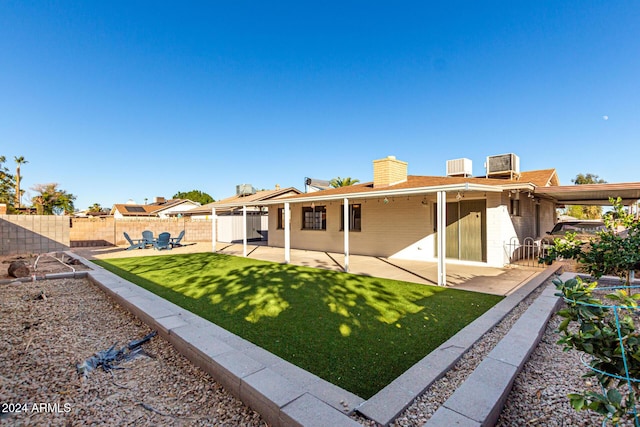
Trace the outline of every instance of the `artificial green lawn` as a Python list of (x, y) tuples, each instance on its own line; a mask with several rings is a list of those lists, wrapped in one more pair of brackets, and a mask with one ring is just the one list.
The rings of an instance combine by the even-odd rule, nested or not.
[(366, 399), (373, 395), (442, 343), (499, 301), (502, 297), (418, 284), (211, 253), (141, 257), (101, 260), (95, 262), (118, 275), (200, 316), (329, 381)]

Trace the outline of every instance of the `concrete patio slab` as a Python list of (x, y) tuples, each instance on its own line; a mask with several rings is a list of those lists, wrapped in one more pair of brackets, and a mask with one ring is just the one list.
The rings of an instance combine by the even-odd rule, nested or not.
[[(509, 295), (544, 270), (540, 268), (513, 266), (502, 268), (487, 267), (480, 263), (463, 263), (447, 262), (447, 286), (459, 289), (501, 295)], [(437, 262), (413, 261), (394, 258), (384, 258), (351, 254), (349, 258), (349, 273), (433, 285), (437, 285)], [(144, 250), (126, 251), (124, 247), (88, 248), (73, 248), (76, 254), (87, 259), (104, 259), (156, 255), (161, 256), (211, 251), (211, 244), (199, 244), (170, 251), (157, 251), (151, 252)], [(300, 265), (337, 271), (344, 271), (344, 254), (326, 252), (292, 249), (290, 264)], [(250, 242), (247, 246), (247, 257), (279, 263), (284, 263), (284, 248), (267, 246), (262, 242)], [(243, 245), (236, 243), (224, 244), (219, 242), (216, 246), (216, 252), (229, 255), (243, 256)]]

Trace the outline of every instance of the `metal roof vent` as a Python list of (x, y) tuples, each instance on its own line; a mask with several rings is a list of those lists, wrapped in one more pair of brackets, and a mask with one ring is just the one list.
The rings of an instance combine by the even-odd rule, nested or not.
[(462, 158), (458, 159), (447, 160), (446, 167), (446, 176), (458, 176), (467, 177), (472, 175), (472, 161), (467, 158)]
[(487, 157), (487, 161), (485, 166), (487, 170), (487, 177), (507, 177), (511, 179), (520, 176), (520, 169), (519, 158), (516, 154), (508, 153), (509, 154), (496, 155)]

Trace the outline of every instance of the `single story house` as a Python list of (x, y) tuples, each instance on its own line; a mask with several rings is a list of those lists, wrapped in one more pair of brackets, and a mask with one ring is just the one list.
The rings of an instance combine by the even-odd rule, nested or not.
[[(268, 209), (268, 246), (284, 248), (284, 262), (290, 261), (290, 248), (344, 253), (347, 271), (349, 254), (355, 254), (422, 261), (438, 262), (438, 284), (446, 284), (446, 261), (497, 267), (502, 267), (511, 261), (510, 244), (539, 240), (556, 223), (556, 207), (575, 196), (565, 198), (555, 168), (520, 172), (518, 157), (514, 154), (487, 157), (487, 175), (472, 178), (469, 159), (458, 159), (447, 161), (447, 176), (421, 176), (408, 174), (408, 164), (392, 156), (373, 161), (373, 182), (296, 195), (262, 202)], [(613, 196), (620, 194), (627, 199), (640, 198), (640, 183), (626, 184), (629, 193), (618, 193), (614, 185), (583, 192), (583, 198)], [(225, 206), (246, 209), (250, 202), (239, 201)]]
[(178, 215), (195, 208), (200, 207), (200, 203), (192, 201), (188, 199), (171, 199), (167, 200), (163, 197), (156, 197), (153, 203), (140, 205), (136, 204), (132, 201), (122, 204), (114, 204), (111, 210), (110, 214), (117, 218), (152, 217), (167, 218)]

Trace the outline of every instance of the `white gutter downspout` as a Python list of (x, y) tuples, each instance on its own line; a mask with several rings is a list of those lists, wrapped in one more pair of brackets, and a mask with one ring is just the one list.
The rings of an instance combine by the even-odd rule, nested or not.
[(446, 255), (446, 191), (437, 191), (437, 244), (438, 284), (440, 286), (446, 286), (446, 262), (445, 264)]
[(243, 257), (247, 257), (247, 209), (246, 205), (243, 205), (242, 209), (243, 223)]
[(289, 264), (291, 259), (290, 250), (290, 224), (291, 220), (290, 209), (290, 203), (285, 201), (284, 206), (284, 247), (285, 253), (284, 255), (286, 264)]
[(347, 272), (349, 271), (349, 231), (350, 227), (349, 206), (349, 202), (348, 198), (344, 198), (343, 214), (344, 219), (343, 223), (344, 239), (344, 271)]
[(217, 219), (216, 215), (216, 211), (215, 207), (213, 208), (212, 209), (212, 252), (216, 252), (217, 233), (216, 220)]

